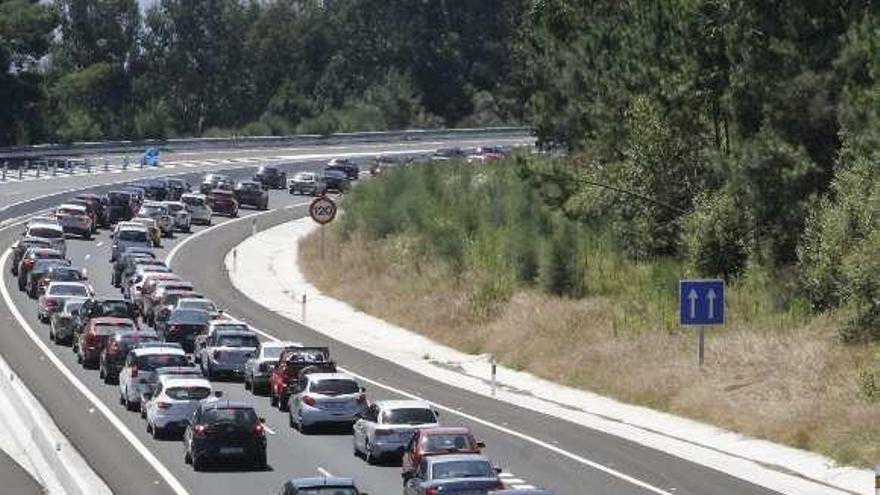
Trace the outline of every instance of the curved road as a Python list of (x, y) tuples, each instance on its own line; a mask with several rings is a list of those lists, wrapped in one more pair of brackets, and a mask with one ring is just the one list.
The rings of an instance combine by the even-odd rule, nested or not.
[[(509, 473), (509, 480), (555, 489), (560, 494), (685, 494), (700, 495), (765, 494), (768, 490), (654, 450), (525, 409), (520, 409), (425, 378), (388, 362), (334, 341), (278, 315), (271, 314), (236, 291), (225, 276), (222, 263), (226, 253), (250, 233), (251, 221), (223, 222), (210, 230), (189, 236), (179, 235), (162, 248), (166, 253), (183, 241), (173, 260), (174, 269), (235, 316), (274, 337), (330, 346), (334, 356), (343, 367), (369, 379), (368, 396), (372, 399), (399, 397), (398, 391), (408, 391), (468, 415), (442, 412), (441, 422), (470, 425), (488, 445), (486, 453)], [(356, 478), (361, 488), (375, 495), (400, 494), (399, 466), (370, 466), (352, 455), (350, 434), (335, 432), (305, 436), (288, 428), (285, 414), (270, 409), (266, 398), (247, 395), (240, 383), (218, 383), (229, 397), (252, 400), (269, 423), (269, 471), (228, 471), (196, 473), (182, 462), (182, 445), (178, 440), (154, 441), (145, 433), (143, 420), (118, 405), (116, 389), (99, 381), (97, 372), (80, 368), (69, 349), (47, 342), (47, 327), (36, 320), (35, 303), (17, 290), (7, 266), (3, 266), (4, 287), (14, 307), (0, 306), (0, 317), (8, 324), (0, 336), (0, 349), (81, 453), (115, 493), (135, 494), (182, 493), (230, 494), (249, 493), (274, 493), (286, 478), (327, 473)], [(69, 240), (69, 256), (75, 264), (86, 267), (99, 294), (115, 294), (110, 286), (109, 243), (104, 231), (92, 241)], [(280, 192), (272, 192), (271, 206), (276, 210), (259, 215), (258, 224), (261, 229), (303, 215), (303, 199)], [(30, 213), (60, 202), (57, 196), (15, 206)], [(0, 248), (5, 249), (19, 234), (20, 228), (8, 225), (0, 231)], [(571, 455), (565, 456), (522, 439), (523, 435), (541, 440)], [(318, 162), (290, 164), (290, 170), (318, 167)], [(38, 343), (27, 336), (24, 326), (37, 333)], [(72, 385), (70, 376), (84, 385), (83, 391)], [(240, 169), (234, 175), (249, 176), (252, 170)], [(11, 207), (0, 220), (12, 218)], [(55, 358), (46, 357), (43, 350), (48, 349)], [(15, 310), (26, 324), (22, 327)]]

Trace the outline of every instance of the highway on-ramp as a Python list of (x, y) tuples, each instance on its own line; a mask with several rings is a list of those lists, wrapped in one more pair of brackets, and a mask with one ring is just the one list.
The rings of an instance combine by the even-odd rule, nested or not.
[[(443, 406), (441, 423), (469, 425), (487, 445), (486, 453), (504, 469), (511, 484), (548, 487), (560, 494), (664, 494), (723, 495), (770, 493), (766, 489), (660, 452), (558, 419), (495, 401), (415, 374), (392, 363), (333, 341), (280, 315), (271, 314), (236, 291), (226, 277), (222, 263), (227, 252), (252, 232), (250, 219), (236, 221), (218, 220), (218, 226), (164, 242), (163, 252), (175, 251), (172, 267), (229, 312), (271, 336), (310, 344), (327, 345), (341, 366), (371, 380), (367, 385), (370, 400), (400, 396), (401, 392), (413, 393)], [(229, 398), (252, 400), (269, 425), (269, 470), (260, 472), (243, 470), (196, 473), (184, 463), (180, 440), (154, 441), (145, 431), (142, 419), (118, 405), (116, 388), (102, 384), (95, 371), (81, 369), (69, 348), (53, 345), (47, 338), (47, 327), (37, 321), (35, 303), (19, 292), (4, 265), (4, 291), (13, 305), (0, 307), (0, 317), (8, 324), (0, 336), (0, 350), (94, 469), (116, 493), (148, 494), (159, 493), (250, 494), (274, 493), (289, 477), (327, 474), (355, 477), (362, 489), (374, 495), (389, 495), (402, 492), (399, 466), (371, 466), (352, 455), (351, 436), (343, 432), (303, 435), (287, 427), (286, 415), (270, 408), (268, 398), (250, 396), (239, 382), (217, 383)], [(109, 241), (105, 230), (92, 241), (69, 240), (69, 256), (74, 264), (86, 267), (99, 294), (118, 294), (110, 285)], [(273, 191), (270, 212), (258, 214), (258, 228), (264, 228), (304, 215), (304, 199)], [(59, 197), (50, 197), (16, 206), (18, 215), (58, 204)], [(21, 228), (8, 225), (0, 231), (0, 248), (5, 249), (18, 237)], [(288, 165), (290, 170), (318, 167), (315, 161)], [(232, 174), (247, 177), (252, 170), (240, 169)], [(537, 439), (555, 449), (546, 448), (524, 438)], [(32, 329), (39, 342), (28, 337), (26, 327)], [(12, 218), (12, 212), (7, 210), (0, 220)]]

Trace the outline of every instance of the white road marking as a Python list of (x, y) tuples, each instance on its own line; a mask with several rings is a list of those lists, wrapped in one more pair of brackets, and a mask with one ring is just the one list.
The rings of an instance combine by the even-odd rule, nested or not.
[(323, 476), (328, 478), (333, 477), (331, 473), (327, 470), (319, 466), (318, 468), (317, 466), (317, 471)]
[(103, 241), (99, 241), (96, 243), (96, 247), (100, 247), (104, 244)]
[(52, 350), (42, 341), (37, 333), (19, 311), (17, 307), (12, 300), (6, 285), (6, 271), (1, 269), (6, 265), (12, 249), (7, 249), (0, 258), (0, 292), (8, 308), (30, 339), (69, 382), (101, 412), (113, 426), (146, 461), (151, 465), (170, 487), (173, 492), (179, 495), (188, 495), (188, 491), (176, 478), (110, 409), (107, 405), (103, 402), (67, 368)]
[(268, 424), (264, 423), (263, 424), (263, 429), (267, 432), (272, 435), (275, 435), (276, 433), (273, 429), (268, 426)]

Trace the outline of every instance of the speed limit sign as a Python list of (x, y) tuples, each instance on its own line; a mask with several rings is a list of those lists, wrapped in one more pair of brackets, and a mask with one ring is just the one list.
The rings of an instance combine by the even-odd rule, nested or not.
[(319, 224), (324, 225), (330, 223), (335, 217), (337, 213), (337, 206), (329, 197), (319, 197), (312, 201), (309, 207), (309, 213), (312, 219)]

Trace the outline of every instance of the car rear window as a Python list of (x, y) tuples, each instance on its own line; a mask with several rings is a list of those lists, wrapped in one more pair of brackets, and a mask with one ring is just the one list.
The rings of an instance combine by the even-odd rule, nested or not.
[(383, 423), (388, 424), (408, 424), (412, 425), (416, 424), (435, 423), (436, 419), (434, 413), (430, 409), (424, 408), (402, 408), (385, 411), (383, 415)]
[(435, 463), (432, 468), (432, 479), (479, 478), (491, 478), (495, 477), (494, 470), (489, 462), (477, 460), (464, 460), (462, 461), (450, 461)]
[(77, 270), (73, 269), (54, 269), (52, 272), (52, 279), (58, 281), (79, 281), (84, 279), (83, 275)]
[[(210, 312), (216, 311), (216, 307), (212, 301), (206, 300), (200, 299), (202, 300), (185, 300), (179, 303), (180, 309), (194, 309), (203, 311)], [(188, 294), (187, 297), (188, 298), (194, 297), (192, 294)]]
[(132, 242), (141, 242), (146, 243), (148, 239), (147, 232), (142, 230), (121, 230), (117, 235), (117, 240), (121, 241)]
[(422, 441), (422, 445), (423, 449), (429, 452), (451, 450), (474, 450), (476, 446), (473, 443), (470, 436), (465, 434), (432, 434), (424, 437)]
[(253, 409), (243, 408), (220, 408), (206, 410), (204, 416), (204, 421), (211, 424), (222, 423), (233, 423), (239, 425), (249, 425), (257, 422), (257, 416)]
[(180, 199), (183, 201), (183, 202), (191, 206), (202, 206), (204, 205), (204, 201), (202, 198), (192, 197), (188, 197)]
[(28, 232), (28, 236), (36, 237), (40, 237), (50, 239), (55, 239), (62, 238), (64, 234), (62, 230), (50, 228), (32, 227)]
[(205, 325), (210, 319), (210, 315), (205, 311), (198, 309), (177, 309), (179, 310), (174, 310), (170, 316), (169, 321), (180, 324), (194, 324)]
[(184, 366), (188, 364), (186, 357), (184, 355), (174, 354), (150, 354), (148, 355), (143, 355), (138, 357), (137, 361), (138, 369), (150, 371), (160, 367), (167, 367)]
[(126, 323), (121, 322), (117, 323), (96, 323), (95, 328), (97, 335), (106, 336), (112, 335), (116, 332), (126, 330), (130, 331), (134, 331), (134, 327), (131, 323), (125, 322)]
[(207, 398), (211, 393), (211, 389), (207, 387), (190, 386), (192, 387), (173, 387), (166, 389), (165, 393), (169, 398), (177, 400), (201, 400)]
[(347, 379), (324, 379), (314, 382), (312, 382), (310, 386), (310, 391), (319, 394), (332, 396), (337, 395), (346, 395), (359, 393), (360, 389), (358, 383), (353, 380)]
[(240, 336), (236, 335), (234, 336), (220, 336), (217, 340), (218, 346), (233, 347), (251, 347), (255, 348), (260, 344), (257, 338), (253, 336)]
[(97, 316), (120, 317), (122, 318), (133, 317), (133, 311), (130, 303), (123, 301), (103, 301), (96, 305), (95, 311)]
[(89, 295), (88, 291), (85, 286), (77, 285), (54, 285), (50, 287), (49, 294), (55, 296), (79, 296), (86, 297)]

